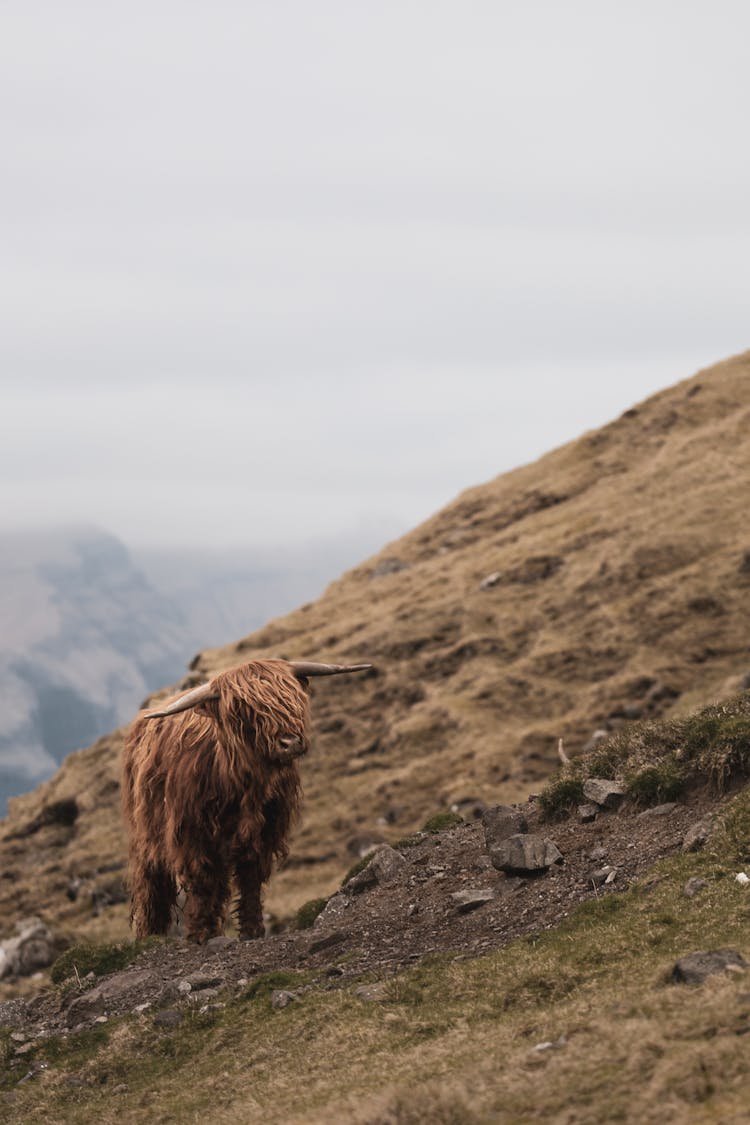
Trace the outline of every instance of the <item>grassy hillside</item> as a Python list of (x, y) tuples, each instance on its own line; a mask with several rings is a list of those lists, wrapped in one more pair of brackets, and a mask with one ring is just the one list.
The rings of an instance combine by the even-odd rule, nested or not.
[[(267, 903), (276, 914), (288, 917), (303, 900), (332, 890), (365, 838), (400, 838), (436, 811), (471, 797), (491, 802), (516, 800), (541, 784), (555, 764), (559, 736), (574, 755), (598, 727), (612, 729), (642, 717), (679, 714), (740, 688), (750, 668), (750, 531), (747, 519), (750, 471), (750, 352), (660, 393), (605, 427), (462, 495), (424, 524), (333, 583), (320, 599), (227, 646), (200, 653), (184, 685), (257, 655), (375, 661), (375, 672), (355, 679), (314, 685), (315, 747), (303, 766), (307, 802), (288, 867), (273, 880)], [(94, 918), (84, 902), (69, 903), (64, 892), (71, 875), (91, 875), (121, 861), (125, 850), (117, 812), (119, 732), (70, 757), (53, 781), (14, 803), (0, 848), (0, 910), (9, 918), (40, 909), (54, 923), (78, 934), (125, 935), (125, 907), (116, 906)], [(51, 822), (28, 835), (50, 803), (75, 795), (81, 813), (73, 827)]]
[[(501, 900), (467, 915), (445, 908), (452, 880), (477, 879), (477, 826), (467, 824), (402, 848), (408, 857), (397, 879), (351, 899), (344, 940), (332, 942), (330, 925), (307, 935), (238, 944), (215, 952), (160, 940), (139, 953), (134, 971), (152, 982), (96, 1022), (77, 1027), (64, 1011), (87, 997), (84, 971), (107, 972), (88, 951), (76, 977), (76, 951), (66, 954), (53, 974), (59, 985), (29, 1008), (23, 1032), (0, 1032), (0, 1100), (10, 1121), (193, 1122), (208, 1114), (218, 1122), (480, 1125), (487, 1122), (599, 1125), (603, 1121), (745, 1125), (750, 1092), (747, 1051), (750, 1016), (747, 967), (750, 891), (735, 876), (750, 857), (750, 789), (746, 784), (750, 737), (744, 730), (744, 755), (725, 780), (736, 791), (729, 799), (705, 792), (677, 805), (640, 814), (631, 806), (600, 815), (596, 826), (569, 821), (548, 826), (565, 855), (565, 866), (539, 879), (516, 880), (482, 869)], [(403, 906), (418, 871), (428, 878), (417, 895), (422, 914), (431, 896), (443, 897), (428, 939), (415, 966), (405, 970), (412, 924)], [(674, 982), (674, 960), (696, 951), (728, 948), (740, 953), (733, 968), (692, 986)], [(750, 708), (747, 692), (721, 713), (696, 716), (684, 729), (698, 735), (713, 721), (715, 753), (706, 746), (704, 762), (724, 760), (722, 747)], [(621, 765), (661, 761), (671, 730), (660, 722), (619, 743)], [(600, 889), (578, 875), (595, 839), (618, 869), (617, 883)], [(680, 851), (681, 829), (697, 811), (714, 817), (713, 834), (703, 851)], [(201, 984), (221, 984), (188, 998), (173, 986), (196, 970)], [(492, 949), (478, 957), (472, 935), (483, 925)], [(579, 894), (579, 905), (561, 910), (560, 883)], [(703, 774), (696, 762), (685, 781), (699, 783)], [(277, 957), (275, 969), (262, 971), (264, 955)], [(438, 864), (425, 866), (419, 849)]]

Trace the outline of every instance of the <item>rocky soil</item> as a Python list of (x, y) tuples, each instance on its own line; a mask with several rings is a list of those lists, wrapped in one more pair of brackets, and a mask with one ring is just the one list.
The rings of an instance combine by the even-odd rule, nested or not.
[[(647, 879), (656, 860), (682, 849), (702, 847), (723, 801), (696, 794), (689, 802), (667, 804), (640, 811), (631, 808), (583, 810), (560, 823), (542, 823), (535, 798), (517, 807), (486, 810), (483, 820), (461, 823), (439, 832), (414, 834), (394, 849), (384, 845), (328, 902), (311, 927), (244, 943), (230, 937), (217, 937), (201, 948), (180, 939), (166, 939), (143, 951), (128, 969), (100, 978), (75, 973), (63, 987), (48, 988), (29, 999), (19, 995), (0, 1003), (0, 1025), (12, 1027), (14, 1055), (10, 1066), (22, 1066), (24, 1053), (36, 1039), (56, 1034), (72, 1034), (127, 1013), (165, 1027), (178, 1025), (192, 1006), (207, 1010), (246, 988), (261, 974), (291, 970), (303, 973), (301, 989), (313, 986), (335, 989), (360, 978), (360, 996), (375, 1000), (390, 974), (433, 953), (473, 957), (520, 937), (555, 927), (581, 900), (620, 893), (635, 881)], [(496, 868), (504, 840), (534, 856), (541, 840), (548, 864), (536, 874)], [(272, 1000), (276, 1004), (292, 1003), (298, 993), (279, 986)], [(685, 894), (700, 894), (701, 887), (686, 886)]]

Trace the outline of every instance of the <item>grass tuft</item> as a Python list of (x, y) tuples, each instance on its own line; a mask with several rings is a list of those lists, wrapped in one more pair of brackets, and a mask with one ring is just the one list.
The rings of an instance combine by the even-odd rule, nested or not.
[(432, 834), (437, 833), (460, 824), (465, 823), (463, 818), (460, 814), (450, 811), (443, 811), (430, 816), (423, 826), (421, 831)]
[(297, 930), (302, 930), (309, 929), (323, 910), (327, 904), (328, 898), (315, 898), (302, 905), (298, 910), (295, 917), (293, 928)]
[(636, 805), (649, 805), (676, 799), (690, 787), (706, 784), (721, 794), (733, 782), (750, 776), (750, 693), (745, 692), (720, 704), (710, 706), (688, 716), (676, 719), (638, 723), (613, 733), (589, 754), (565, 765), (545, 787), (540, 797), (541, 808), (548, 819), (567, 815), (583, 798), (583, 783), (587, 777), (599, 777), (619, 780), (625, 785), (627, 797)]
[(82, 978), (93, 972), (96, 977), (121, 970), (131, 964), (142, 951), (158, 943), (158, 939), (148, 939), (143, 941), (129, 942), (102, 943), (98, 944), (86, 942), (79, 943), (66, 950), (52, 965), (50, 975), (53, 983), (59, 984), (77, 975)]

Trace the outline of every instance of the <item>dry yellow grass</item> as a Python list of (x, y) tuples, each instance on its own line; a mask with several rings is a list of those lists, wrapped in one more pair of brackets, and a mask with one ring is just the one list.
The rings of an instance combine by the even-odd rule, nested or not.
[[(303, 900), (330, 892), (351, 860), (346, 843), (360, 834), (404, 835), (436, 810), (469, 796), (492, 802), (515, 800), (537, 787), (555, 765), (557, 738), (563, 736), (572, 753), (621, 705), (642, 706), (650, 682), (659, 681), (677, 694), (653, 703), (652, 715), (700, 705), (734, 691), (750, 665), (750, 533), (746, 519), (750, 483), (750, 354), (746, 352), (659, 394), (609, 425), (463, 495), (414, 531), (332, 583), (322, 597), (236, 643), (201, 653), (186, 683), (259, 655), (375, 661), (377, 675), (314, 685), (315, 749), (303, 765), (307, 802), (288, 868), (273, 880), (267, 903), (277, 915), (288, 916)], [(17, 873), (0, 884), (0, 905), (6, 917), (41, 908), (53, 923), (87, 936), (123, 936), (127, 913), (121, 906), (94, 920), (63, 897), (67, 876), (123, 857), (117, 788), (119, 733), (68, 759), (53, 781), (13, 804), (7, 831), (33, 818), (44, 801), (75, 793), (83, 811), (75, 830), (54, 837), (52, 829), (0, 845), (2, 869)], [(493, 586), (479, 588), (489, 574), (499, 575)]]

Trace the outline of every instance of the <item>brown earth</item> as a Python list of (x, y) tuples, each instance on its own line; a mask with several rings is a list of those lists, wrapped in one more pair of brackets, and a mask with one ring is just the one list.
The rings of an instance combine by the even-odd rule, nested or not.
[[(744, 353), (658, 394), (610, 424), (491, 482), (470, 490), (412, 532), (330, 585), (322, 597), (235, 643), (198, 654), (182, 687), (256, 655), (375, 662), (375, 671), (347, 682), (329, 680), (314, 687), (314, 750), (302, 765), (307, 800), (289, 864), (272, 881), (267, 900), (272, 915), (287, 919), (304, 900), (331, 892), (362, 846), (375, 838), (396, 839), (418, 827), (429, 813), (469, 799), (494, 803), (520, 800), (553, 769), (558, 736), (574, 754), (598, 727), (610, 728), (638, 717), (683, 712), (738, 690), (750, 667), (750, 531), (747, 520), (750, 468), (750, 353)], [(117, 882), (126, 851), (119, 813), (120, 731), (68, 758), (54, 779), (13, 803), (0, 840), (0, 914), (9, 930), (13, 920), (35, 912), (73, 939), (126, 937), (128, 912), (123, 902), (93, 913), (89, 892)], [(80, 814), (73, 825), (44, 822), (44, 809), (74, 796)], [(74, 903), (66, 894), (72, 878), (81, 878), (84, 890)]]
[[(679, 851), (689, 828), (706, 817), (719, 814), (727, 799), (695, 793), (689, 801), (638, 811), (626, 807), (616, 812), (601, 811), (594, 822), (581, 824), (575, 816), (556, 824), (543, 823), (535, 800), (518, 807), (530, 830), (553, 840), (564, 860), (539, 875), (521, 877), (496, 870), (489, 861), (482, 822), (464, 823), (436, 833), (419, 833), (400, 848), (401, 866), (386, 882), (355, 891), (343, 886), (310, 928), (250, 942), (217, 939), (207, 947), (194, 946), (183, 939), (168, 939), (142, 953), (130, 968), (114, 976), (116, 991), (100, 1005), (77, 1007), (77, 996), (85, 996), (90, 983), (39, 994), (27, 1008), (0, 1010), (0, 1023), (9, 1018), (29, 1035), (62, 1033), (92, 1025), (98, 1017), (128, 1014), (144, 1003), (154, 1012), (167, 1005), (187, 1009), (196, 1001), (227, 998), (263, 973), (284, 970), (304, 971), (310, 986), (345, 987), (354, 979), (373, 979), (372, 995), (363, 997), (377, 999), (378, 989), (393, 974), (431, 954), (479, 956), (524, 935), (534, 935), (556, 927), (579, 902), (621, 892), (644, 877), (658, 860)], [(492, 900), (464, 914), (451, 896), (469, 890), (492, 891)], [(190, 997), (175, 990), (180, 979), (201, 980), (201, 986)], [(604, 886), (591, 878), (606, 864), (616, 872), (613, 883)], [(221, 993), (205, 992), (205, 984)]]

